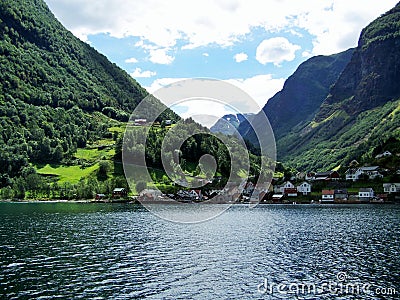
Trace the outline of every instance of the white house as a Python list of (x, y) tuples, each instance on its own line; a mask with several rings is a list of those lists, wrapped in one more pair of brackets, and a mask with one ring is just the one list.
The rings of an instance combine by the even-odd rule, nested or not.
[(361, 173), (360, 173), (358, 168), (350, 168), (345, 172), (346, 180), (350, 180), (355, 181), (357, 180), (359, 175), (361, 175)]
[(294, 184), (293, 184), (289, 181), (286, 182), (281, 186), (279, 188), (280, 193), (283, 194), (285, 193), (285, 189), (293, 189), (295, 188)]
[(388, 184), (383, 184), (384, 192), (385, 193), (400, 193), (400, 183), (386, 183)]
[(310, 184), (307, 182), (303, 182), (303, 183), (298, 186), (297, 185), (297, 190), (298, 192), (304, 194), (302, 195), (307, 195), (311, 193), (311, 184)]
[(369, 167), (364, 167), (360, 168), (361, 173), (367, 175), (369, 179), (382, 178), (383, 178), (383, 176), (379, 171), (380, 167), (378, 166), (373, 166)]
[(370, 179), (383, 178), (383, 176), (379, 171), (380, 167), (378, 166), (368, 166), (370, 167), (351, 168), (346, 171), (346, 180), (350, 180), (355, 181), (359, 179), (363, 175), (367, 176)]
[(334, 202), (334, 190), (322, 190), (322, 197), (321, 201), (324, 202)]
[(360, 188), (359, 190), (358, 197), (359, 195), (359, 200), (363, 201), (367, 201), (371, 200), (374, 196), (374, 190), (371, 188)]

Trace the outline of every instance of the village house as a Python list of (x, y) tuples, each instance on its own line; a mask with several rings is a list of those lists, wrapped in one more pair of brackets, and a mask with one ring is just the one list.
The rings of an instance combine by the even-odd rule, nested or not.
[(329, 171), (327, 172), (319, 172), (315, 174), (313, 180), (316, 181), (322, 181), (335, 180), (339, 180), (340, 178), (340, 174), (336, 171)]
[(106, 197), (106, 195), (105, 194), (97, 193), (95, 196), (95, 200), (99, 201), (105, 199)]
[(374, 196), (374, 190), (371, 188), (360, 188), (359, 191), (358, 196), (360, 201), (364, 201), (369, 202)]
[(371, 180), (378, 178), (383, 178), (383, 175), (379, 172), (380, 168), (379, 166), (372, 166), (370, 167), (361, 167), (360, 170), (364, 175), (369, 176), (367, 177)]
[(297, 197), (298, 195), (298, 193), (297, 188), (285, 188), (284, 191), (284, 195), (288, 197)]
[(115, 188), (112, 193), (112, 197), (115, 199), (120, 198), (126, 198), (128, 193), (127, 194), (127, 190), (124, 188)]
[(359, 173), (358, 172), (358, 168), (350, 168), (345, 172), (345, 176), (346, 180), (356, 181), (358, 178)]
[(335, 190), (334, 193), (334, 198), (336, 202), (336, 200), (339, 201), (348, 200), (348, 194), (347, 190), (343, 189), (344, 190)]
[(322, 190), (322, 195), (321, 202), (334, 202), (334, 190)]
[(345, 174), (346, 176), (346, 180), (350, 180), (355, 181), (361, 179), (363, 176), (371, 180), (378, 178), (383, 178), (383, 175), (379, 172), (380, 168), (379, 166), (368, 166), (370, 167), (350, 168), (348, 169)]
[(297, 190), (298, 192), (303, 194), (304, 195), (309, 195), (311, 192), (311, 184), (310, 184), (307, 182), (303, 182), (303, 183), (298, 186), (297, 185)]
[(281, 202), (283, 199), (284, 195), (282, 194), (274, 194), (272, 197), (272, 201), (275, 202)]
[(279, 186), (275, 186), (274, 188), (274, 192), (278, 194), (278, 193), (283, 194), (285, 194), (285, 189), (295, 189), (294, 183), (293, 185), (290, 181), (286, 181), (283, 185)]
[(135, 119), (134, 121), (134, 125), (139, 126), (141, 126), (146, 125), (147, 121), (147, 119)]
[(400, 193), (400, 183), (385, 183), (387, 184), (383, 184), (384, 192), (385, 193)]

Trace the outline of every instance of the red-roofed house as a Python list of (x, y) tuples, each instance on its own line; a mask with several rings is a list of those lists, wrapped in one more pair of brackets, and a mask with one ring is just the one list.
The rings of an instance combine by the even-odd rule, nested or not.
[(334, 202), (334, 190), (322, 190), (322, 197), (321, 201), (324, 202)]

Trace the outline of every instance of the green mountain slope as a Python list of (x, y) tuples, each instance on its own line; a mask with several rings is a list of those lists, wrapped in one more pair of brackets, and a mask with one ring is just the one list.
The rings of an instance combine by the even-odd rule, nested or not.
[(314, 119), (305, 126), (301, 126), (286, 136), (278, 140), (278, 147), (282, 159), (300, 168), (327, 169), (346, 164), (353, 159), (363, 158), (367, 161), (380, 146), (390, 139), (400, 139), (400, 84), (400, 2), (392, 9), (374, 21), (362, 31), (358, 45), (349, 63), (331, 90), (328, 96), (321, 106)]
[[(276, 139), (284, 137), (297, 126), (303, 126), (313, 119), (321, 104), (329, 93), (329, 89), (335, 82), (349, 61), (353, 52), (353, 48), (344, 52), (330, 56), (317, 56), (309, 59), (300, 65), (294, 73), (285, 82), (283, 89), (271, 98), (264, 107), (263, 111), (268, 118), (274, 131)], [(238, 130), (244, 138), (254, 143), (256, 140), (254, 133), (248, 122), (242, 122)], [(252, 121), (252, 126), (261, 130), (264, 125), (263, 118), (259, 113)], [(281, 154), (278, 148), (278, 157)]]
[[(0, 5), (0, 178), (0, 186), (9, 184), (11, 178), (31, 172), (28, 167), (31, 162), (52, 162), (57, 163), (70, 159), (78, 147), (84, 147), (88, 141), (94, 141), (111, 135), (107, 129), (114, 120), (126, 121), (136, 106), (148, 93), (125, 72), (91, 47), (77, 39), (59, 23), (42, 0), (1, 0)], [(151, 108), (157, 109), (163, 107), (161, 103), (155, 100), (146, 112), (137, 117), (146, 118), (148, 114), (152, 114)], [(160, 118), (177, 119), (177, 115), (168, 109)]]

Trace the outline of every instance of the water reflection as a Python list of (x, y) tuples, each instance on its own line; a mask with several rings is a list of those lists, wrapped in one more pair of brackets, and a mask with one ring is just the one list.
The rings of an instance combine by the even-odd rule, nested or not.
[[(236, 205), (218, 217), (210, 221), (192, 225), (173, 223), (159, 219), (138, 205), (76, 204), (67, 203), (43, 204), (0, 203), (0, 292), (7, 298), (53, 298), (58, 296), (66, 298), (99, 298), (212, 299), (259, 299), (291, 298), (296, 299), (296, 295), (282, 294), (260, 294), (256, 287), (265, 279), (276, 284), (286, 284), (306, 282), (321, 285), (336, 279), (338, 272), (345, 272), (348, 282), (363, 282), (375, 287), (391, 287), (400, 291), (400, 261), (399, 256), (400, 206), (359, 206), (300, 206), (260, 206), (252, 210), (246, 206)], [(307, 299), (323, 298), (332, 299), (338, 296), (328, 292), (317, 295), (302, 295)], [(365, 295), (342, 295), (343, 299), (368, 299), (379, 296), (375, 294)], [(171, 213), (177, 213), (176, 209), (171, 206)]]

